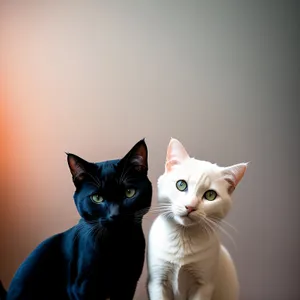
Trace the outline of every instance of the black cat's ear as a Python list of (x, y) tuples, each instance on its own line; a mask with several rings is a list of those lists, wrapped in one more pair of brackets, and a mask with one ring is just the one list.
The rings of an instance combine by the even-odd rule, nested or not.
[(124, 167), (134, 167), (134, 169), (140, 172), (144, 172), (147, 173), (148, 169), (148, 151), (147, 146), (145, 142), (145, 139), (142, 139), (133, 146), (132, 148), (124, 157), (120, 162), (120, 164)]
[(73, 181), (75, 184), (83, 180), (85, 175), (87, 171), (87, 166), (88, 168), (89, 163), (81, 158), (75, 155), (70, 153), (66, 153), (67, 155), (67, 159), (70, 171), (71, 172)]

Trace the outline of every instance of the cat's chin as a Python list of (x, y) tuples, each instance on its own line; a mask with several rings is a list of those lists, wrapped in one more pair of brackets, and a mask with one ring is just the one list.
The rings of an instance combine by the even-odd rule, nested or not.
[(134, 219), (130, 218), (124, 218), (119, 217), (121, 218), (113, 219), (109, 218), (109, 219), (104, 220), (100, 222), (101, 226), (107, 229), (116, 229), (120, 228), (125, 227), (128, 225), (136, 224), (134, 223)]
[(199, 221), (196, 220), (188, 216), (181, 216), (175, 215), (173, 219), (174, 219), (174, 221), (180, 225), (185, 227), (189, 227), (199, 224)]

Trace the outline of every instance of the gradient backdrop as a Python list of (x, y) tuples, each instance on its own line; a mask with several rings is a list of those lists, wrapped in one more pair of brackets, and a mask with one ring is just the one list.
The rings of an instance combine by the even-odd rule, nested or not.
[[(71, 198), (74, 190), (64, 151), (70, 151), (91, 161), (99, 161), (123, 156), (139, 139), (145, 137), (149, 147), (150, 177), (155, 187), (158, 176), (163, 172), (166, 148), (171, 136), (177, 138), (185, 145), (191, 156), (227, 165), (247, 161), (252, 161), (244, 179), (235, 193), (234, 207), (227, 219), (239, 232), (226, 228), (235, 240), (236, 246), (224, 235), (223, 239), (235, 260), (241, 283), (241, 300), (300, 300), (299, 183), (299, 5), (291, 1), (118, 1), (0, 1), (0, 95), (1, 99), (0, 124), (0, 202), (0, 277), (7, 288), (17, 267), (42, 240), (75, 224), (79, 219)], [(145, 300), (145, 270), (136, 294), (136, 300)], [(150, 214), (144, 224), (146, 235), (154, 217)]]

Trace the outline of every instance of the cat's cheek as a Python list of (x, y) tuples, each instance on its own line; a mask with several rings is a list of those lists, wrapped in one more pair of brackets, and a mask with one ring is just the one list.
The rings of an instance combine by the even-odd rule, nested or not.
[(174, 217), (175, 222), (176, 222), (181, 225), (184, 225), (182, 218), (176, 215)]
[(175, 205), (173, 204), (171, 209), (173, 214), (175, 215), (173, 216), (176, 216), (180, 214), (180, 208), (179, 210), (180, 205), (178, 204)]
[(129, 208), (133, 205), (135, 201), (135, 197), (131, 197), (133, 198), (126, 198), (123, 203), (123, 206), (127, 208)]
[(194, 221), (189, 218), (177, 216), (174, 216), (174, 218), (175, 222), (176, 222), (181, 225), (183, 226), (187, 226), (185, 227), (193, 225), (196, 222)]

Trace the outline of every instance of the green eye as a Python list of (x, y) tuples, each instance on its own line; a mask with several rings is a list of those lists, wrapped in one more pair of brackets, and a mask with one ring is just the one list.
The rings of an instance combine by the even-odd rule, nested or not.
[(136, 192), (136, 190), (132, 188), (128, 189), (126, 189), (125, 192), (125, 196), (128, 198), (130, 198), (134, 196)]
[(206, 200), (211, 201), (215, 200), (217, 196), (217, 193), (213, 190), (209, 190), (205, 192), (204, 197)]
[(91, 195), (90, 198), (94, 203), (99, 204), (104, 201), (103, 197), (97, 194), (93, 194), (95, 195)]
[(183, 191), (187, 190), (188, 185), (186, 181), (182, 180), (178, 180), (176, 183), (176, 187), (179, 191)]

